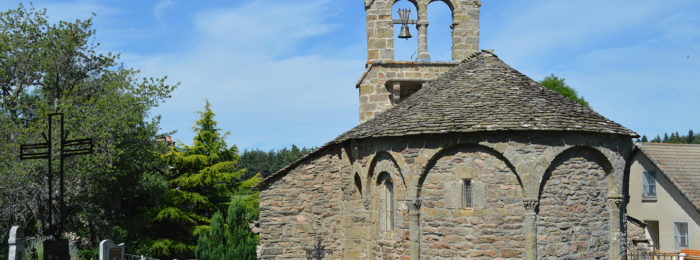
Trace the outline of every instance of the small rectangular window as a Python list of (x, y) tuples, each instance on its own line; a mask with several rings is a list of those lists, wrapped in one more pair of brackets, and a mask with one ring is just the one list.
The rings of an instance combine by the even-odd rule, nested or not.
[(688, 222), (674, 222), (674, 234), (675, 250), (678, 251), (681, 249), (685, 248), (689, 248)]
[(643, 191), (642, 198), (645, 199), (656, 199), (657, 197), (656, 184), (656, 176), (655, 171), (644, 171), (643, 174)]
[(471, 180), (469, 179), (464, 179), (463, 182), (463, 194), (462, 199), (463, 197), (462, 203), (463, 207), (470, 208), (472, 207), (472, 193)]

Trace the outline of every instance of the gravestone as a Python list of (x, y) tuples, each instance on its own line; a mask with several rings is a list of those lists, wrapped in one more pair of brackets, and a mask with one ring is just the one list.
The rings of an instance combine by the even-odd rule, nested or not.
[(24, 251), (25, 253), (25, 239), (24, 234), (22, 230), (19, 226), (13, 226), (10, 231), (9, 236), (8, 243), (9, 247), (8, 256), (8, 260), (24, 260), (25, 258)]
[(125, 248), (124, 243), (116, 245), (112, 240), (107, 239), (100, 242), (99, 247), (99, 260), (124, 260)]

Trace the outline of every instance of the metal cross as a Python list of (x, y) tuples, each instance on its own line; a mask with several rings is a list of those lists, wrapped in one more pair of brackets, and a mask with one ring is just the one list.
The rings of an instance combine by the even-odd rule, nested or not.
[(322, 239), (320, 238), (318, 238), (317, 243), (318, 244), (314, 246), (314, 257), (319, 260), (322, 259), (325, 255), (325, 247), (326, 246), (322, 245)]
[[(48, 211), (49, 232), (53, 233), (56, 239), (60, 238), (64, 227), (64, 214), (65, 210), (64, 195), (64, 159), (71, 156), (92, 153), (93, 149), (93, 139), (89, 138), (70, 140), (66, 140), (68, 136), (68, 132), (64, 132), (64, 117), (63, 113), (54, 113), (49, 114), (48, 127), (48, 133), (43, 135), (45, 142), (32, 144), (24, 144), (20, 146), (20, 160), (42, 159), (46, 159), (48, 163)], [(59, 131), (60, 140), (58, 154), (60, 159), (59, 170), (60, 186), (59, 199), (60, 209), (58, 230), (54, 225), (53, 216), (53, 204), (52, 191), (53, 173), (52, 162), (54, 158), (54, 146), (52, 140), (54, 116), (60, 121), (60, 133)]]
[(319, 260), (323, 259), (326, 255), (328, 255), (332, 254), (332, 250), (326, 249), (326, 245), (322, 245), (322, 240), (319, 236), (317, 239), (317, 244), (311, 249), (305, 249), (306, 252), (306, 256), (307, 260), (312, 260), (314, 259)]

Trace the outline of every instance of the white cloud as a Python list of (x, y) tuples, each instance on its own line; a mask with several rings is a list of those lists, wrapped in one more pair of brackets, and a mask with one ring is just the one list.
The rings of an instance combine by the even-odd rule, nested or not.
[(97, 3), (93, 1), (77, 0), (76, 1), (59, 3), (50, 1), (46, 2), (40, 2), (36, 3), (36, 6), (42, 8), (46, 8), (49, 16), (50, 22), (54, 23), (61, 20), (66, 21), (73, 21), (76, 19), (86, 19), (92, 17), (92, 13), (98, 14), (95, 19), (107, 19), (111, 16), (122, 12), (121, 10)]
[[(634, 1), (630, 0), (620, 1), (562, 1), (551, 0), (547, 1), (538, 1), (536, 5), (531, 3), (509, 6), (499, 5), (503, 10), (488, 10), (502, 18), (488, 30), (481, 29), (482, 35), (487, 40), (482, 42), (482, 48), (493, 48), (498, 53), (517, 63), (538, 58), (553, 52), (574, 53), (579, 49), (614, 39), (626, 31), (638, 29), (645, 25), (651, 24), (660, 15), (679, 4), (660, 1)], [(488, 3), (484, 3), (484, 8), (488, 8)]]
[[(495, 48), (497, 54), (510, 64), (537, 80), (552, 72), (567, 79), (568, 83), (589, 101), (596, 111), (642, 134), (653, 135), (659, 133), (700, 128), (698, 114), (692, 111), (700, 111), (700, 104), (694, 100), (700, 93), (700, 76), (697, 72), (700, 64), (700, 34), (697, 3), (689, 1), (660, 2), (656, 1), (585, 1), (546, 1), (534, 6), (516, 6), (504, 11), (487, 10), (487, 14), (493, 14), (490, 18), (500, 22), (488, 24), (494, 20), (486, 20), (486, 27), (493, 26), (492, 30), (482, 29), (483, 48)], [(504, 23), (495, 17), (509, 17)]]
[(172, 0), (162, 0), (158, 2), (153, 9), (153, 14), (155, 18), (159, 21), (163, 20), (162, 19), (163, 11), (167, 8), (172, 6), (176, 3)]
[[(284, 1), (256, 1), (236, 8), (202, 11), (194, 16), (196, 44), (184, 52), (152, 57), (140, 57), (128, 54), (123, 56), (126, 63), (143, 69), (145, 75), (169, 75), (171, 79), (183, 83), (170, 100), (155, 112), (163, 115), (162, 124), (164, 130), (178, 129), (177, 138), (186, 143), (190, 143), (192, 123), (198, 118), (194, 111), (201, 110), (205, 97), (212, 103), (220, 128), (233, 131), (229, 143), (245, 147), (277, 148), (281, 145), (320, 145), (341, 133), (336, 129), (347, 130), (357, 123), (357, 94), (354, 83), (362, 72), (363, 59), (342, 59), (315, 55), (305, 56), (293, 55), (295, 49), (313, 37), (332, 32), (336, 25), (326, 21), (331, 5), (330, 1), (311, 1), (291, 3)], [(285, 131), (295, 131), (286, 136)]]
[(331, 2), (326, 0), (317, 0), (313, 1), (254, 1), (236, 8), (209, 10), (197, 14), (195, 23), (198, 29), (202, 33), (203, 45), (207, 47), (215, 46), (221, 48), (228, 48), (228, 51), (237, 51), (234, 49), (246, 49), (242, 53), (257, 53), (269, 56), (277, 55), (290, 50), (302, 41), (314, 36), (322, 35), (335, 29), (336, 25), (327, 21), (328, 17), (332, 15)]

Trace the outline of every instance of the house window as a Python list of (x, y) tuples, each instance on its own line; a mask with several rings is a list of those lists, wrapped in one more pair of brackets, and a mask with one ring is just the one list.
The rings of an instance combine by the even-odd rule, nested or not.
[(472, 193), (471, 180), (469, 179), (464, 179), (462, 182), (463, 189), (462, 190), (463, 194), (462, 195), (462, 203), (463, 207), (470, 208), (472, 207)]
[(683, 248), (688, 248), (689, 246), (688, 224), (687, 222), (674, 222), (674, 232), (675, 250), (678, 251)]
[(379, 176), (378, 180), (380, 204), (379, 207), (379, 218), (380, 226), (381, 230), (385, 231), (389, 231), (394, 229), (394, 198), (393, 183), (389, 174), (384, 172)]
[(645, 199), (656, 199), (657, 197), (656, 182), (656, 176), (655, 171), (644, 171), (643, 174), (643, 191), (642, 198)]

